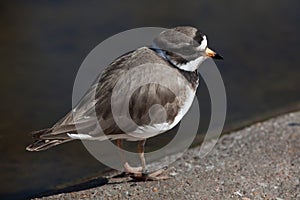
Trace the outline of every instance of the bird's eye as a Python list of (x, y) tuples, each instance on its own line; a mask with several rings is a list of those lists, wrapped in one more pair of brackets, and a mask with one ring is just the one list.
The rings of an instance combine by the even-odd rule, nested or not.
[(198, 30), (195, 35), (193, 39), (199, 44), (201, 44), (202, 41), (204, 36), (205, 36), (202, 32)]
[(207, 39), (205, 35), (199, 30), (198, 30), (195, 35), (193, 39), (194, 39), (195, 43), (197, 43), (196, 48), (201, 51), (204, 51), (207, 47)]

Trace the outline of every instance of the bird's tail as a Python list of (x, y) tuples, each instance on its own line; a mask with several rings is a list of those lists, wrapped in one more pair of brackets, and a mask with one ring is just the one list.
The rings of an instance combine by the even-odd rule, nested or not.
[(96, 121), (91, 119), (78, 123), (67, 123), (66, 125), (66, 121), (64, 118), (63, 120), (54, 125), (53, 127), (37, 131), (35, 131), (31, 133), (33, 140), (32, 144), (26, 147), (26, 150), (31, 151), (41, 151), (46, 150), (52, 147), (77, 139), (81, 139), (80, 137), (76, 138), (77, 137), (70, 137), (70, 135), (75, 135), (79, 133), (77, 132), (85, 133), (89, 133), (93, 131), (96, 127), (97, 123), (94, 122)]
[(30, 134), (32, 134), (33, 142), (28, 146), (26, 148), (27, 151), (41, 151), (46, 150), (50, 148), (70, 141), (73, 140), (73, 139), (69, 137), (67, 133), (73, 132), (77, 130), (75, 129), (74, 131), (74, 128), (59, 132), (55, 131), (56, 132), (53, 132), (53, 128), (47, 128), (49, 129), (38, 130), (40, 131), (35, 131)]

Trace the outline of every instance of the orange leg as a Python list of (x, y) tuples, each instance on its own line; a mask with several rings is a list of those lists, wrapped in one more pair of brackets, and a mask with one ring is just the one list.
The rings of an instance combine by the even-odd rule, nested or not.
[[(125, 157), (124, 153), (121, 151), (119, 151), (121, 159), (124, 169), (126, 173), (141, 173), (142, 169), (142, 167), (131, 167), (126, 160)], [(117, 139), (116, 141), (116, 145), (121, 149), (122, 149), (122, 141), (121, 139)]]

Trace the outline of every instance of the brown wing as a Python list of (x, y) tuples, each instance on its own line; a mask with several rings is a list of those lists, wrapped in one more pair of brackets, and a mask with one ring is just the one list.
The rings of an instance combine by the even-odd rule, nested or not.
[[(135, 125), (130, 124), (126, 129), (127, 132), (134, 131), (139, 126), (154, 125), (152, 124), (167, 122), (172, 123), (180, 108), (185, 99), (185, 92), (188, 87), (192, 87), (182, 73), (176, 68), (172, 66), (158, 55), (152, 50), (148, 48), (141, 48), (129, 55), (130, 59), (125, 57), (120, 59), (115, 62), (104, 71), (100, 79), (96, 95), (97, 100), (96, 107), (97, 116), (100, 123), (101, 127), (106, 135), (122, 134), (123, 132), (116, 124), (111, 108), (113, 106), (111, 101), (113, 92), (119, 79), (126, 74), (129, 80), (127, 83), (118, 88), (116, 93), (121, 97), (117, 100), (121, 102), (114, 102), (115, 106), (124, 107), (124, 110), (128, 106), (129, 114)], [(149, 83), (136, 88), (136, 89), (130, 96), (129, 105), (126, 105), (122, 97), (127, 94), (128, 90), (135, 85), (138, 85), (150, 76), (154, 76), (162, 73), (164, 80), (160, 80), (166, 84), (154, 83)], [(144, 69), (142, 69), (138, 75), (134, 74), (131, 75), (131, 70), (137, 68), (142, 65), (148, 63), (152, 63)], [(158, 73), (156, 68), (152, 68), (152, 64), (160, 64), (161, 68)], [(152, 109), (154, 105), (161, 105), (156, 109)], [(167, 73), (164, 77), (164, 71), (170, 71)], [(122, 119), (123, 116), (116, 116)], [(168, 77), (171, 73), (173, 77)]]
[[(130, 116), (136, 124), (136, 126), (131, 126), (125, 130), (133, 130), (139, 126), (143, 126), (161, 122), (160, 120), (165, 120), (170, 123), (173, 121), (185, 97), (183, 92), (189, 84), (184, 75), (149, 48), (144, 47), (125, 55), (119, 58), (108, 66), (101, 74), (97, 83), (93, 85), (74, 109), (52, 127), (47, 130), (33, 133), (35, 136), (35, 142), (40, 143), (43, 139), (42, 143), (49, 148), (45, 142), (49, 140), (56, 145), (70, 140), (68, 133), (76, 134), (77, 133), (91, 135), (92, 137), (97, 136), (96, 127), (98, 121), (105, 135), (123, 134), (124, 132), (118, 127), (112, 114), (111, 105), (111, 99), (113, 91), (120, 77), (135, 68), (146, 63), (150, 63), (163, 64), (166, 69), (171, 70), (174, 76), (178, 75), (179, 79), (177, 83), (168, 83), (170, 86), (175, 85), (172, 91), (166, 87), (156, 83), (151, 83), (143, 85), (136, 90), (131, 96), (129, 103), (129, 112)], [(129, 85), (124, 85), (123, 90), (129, 87), (131, 83), (137, 83), (148, 78), (149, 74), (154, 73), (150, 66), (138, 76), (132, 76)], [(162, 109), (152, 109), (151, 118), (149, 114), (149, 109), (156, 104), (161, 105), (168, 114), (163, 117)], [(30, 150), (43, 150), (43, 148), (33, 148)], [(174, 89), (176, 94), (181, 94), (179, 97), (174, 94)], [(170, 78), (165, 77), (166, 83)], [(120, 100), (119, 105), (124, 103)], [(56, 140), (59, 142), (52, 142)]]

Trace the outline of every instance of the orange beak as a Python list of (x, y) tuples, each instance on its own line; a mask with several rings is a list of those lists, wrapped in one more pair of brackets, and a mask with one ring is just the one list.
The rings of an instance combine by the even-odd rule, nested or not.
[(212, 50), (208, 48), (206, 48), (205, 52), (207, 56), (212, 58), (215, 59), (222, 59), (224, 58)]

